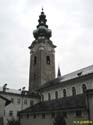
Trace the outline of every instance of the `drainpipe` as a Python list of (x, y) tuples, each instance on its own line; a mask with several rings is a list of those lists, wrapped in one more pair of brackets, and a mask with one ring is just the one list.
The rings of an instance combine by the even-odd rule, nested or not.
[[(89, 99), (88, 92), (86, 92), (87, 104), (87, 109), (88, 107), (87, 111), (88, 115), (88, 119), (90, 122), (90, 110), (89, 103)], [(90, 125), (89, 123), (88, 125)]]

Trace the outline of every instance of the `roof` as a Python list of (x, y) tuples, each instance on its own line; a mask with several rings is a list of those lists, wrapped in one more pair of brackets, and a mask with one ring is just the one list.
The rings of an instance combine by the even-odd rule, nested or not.
[(10, 100), (0, 95), (0, 98), (6, 101), (5, 106), (9, 105), (11, 102)]
[(31, 107), (24, 110), (18, 113), (33, 113), (31, 114), (36, 113), (41, 113), (44, 112), (42, 113), (52, 111), (64, 110), (62, 111), (66, 110), (70, 110), (75, 109), (73, 110), (80, 109), (85, 109), (86, 104), (85, 99), (85, 95), (83, 94), (81, 94), (79, 95), (67, 97), (64, 97), (60, 99), (56, 99), (54, 100), (41, 102), (36, 104)]
[[(22, 92), (20, 90), (8, 88), (6, 86), (6, 90), (5, 91), (7, 92), (20, 94)], [(3, 91), (3, 87), (0, 87), (0, 91)]]
[(40, 90), (44, 90), (45, 88), (52, 87), (56, 85), (58, 86), (63, 84), (63, 83), (71, 80), (78, 79), (85, 76), (90, 76), (91, 74), (93, 78), (93, 65), (86, 67), (79, 70), (73, 72), (65, 75), (57, 78), (53, 80), (47, 82), (38, 89), (37, 91)]
[(36, 94), (38, 93), (25, 94), (19, 93), (9, 92), (5, 91), (4, 93), (4, 91), (0, 91), (0, 94), (9, 95), (13, 96), (11, 95), (16, 96), (21, 96), (29, 98), (36, 98), (40, 99), (40, 95)]
[(72, 79), (77, 78), (81, 76), (84, 76), (89, 74), (93, 74), (93, 65), (86, 67), (76, 71), (63, 76), (62, 75), (62, 79), (61, 82)]

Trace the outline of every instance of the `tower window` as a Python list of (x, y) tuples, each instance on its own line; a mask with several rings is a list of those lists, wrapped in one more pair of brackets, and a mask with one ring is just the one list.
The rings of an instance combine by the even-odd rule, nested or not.
[(34, 65), (36, 65), (37, 61), (37, 57), (35, 55), (34, 60)]
[(76, 95), (76, 91), (75, 87), (72, 87), (72, 95), (75, 96)]
[(87, 89), (86, 85), (84, 83), (82, 86), (83, 93), (85, 93)]
[(56, 91), (55, 94), (55, 99), (58, 99), (58, 91)]
[(51, 96), (49, 92), (48, 95), (48, 100), (51, 100)]
[(66, 89), (63, 89), (63, 97), (66, 97)]
[(47, 56), (46, 59), (46, 64), (50, 64), (50, 56)]

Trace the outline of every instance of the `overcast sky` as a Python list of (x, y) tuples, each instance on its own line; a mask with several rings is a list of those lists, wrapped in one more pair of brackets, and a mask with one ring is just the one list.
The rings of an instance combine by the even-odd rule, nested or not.
[(37, 21), (39, 17), (41, 11), (42, 5), (47, 18), (47, 23), (49, 27), (52, 31), (52, 35), (51, 39), (56, 46), (57, 44), (56, 53), (56, 71), (59, 64), (60, 66), (62, 75), (66, 74), (79, 69), (93, 64), (93, 0), (0, 0), (0, 86), (3, 86), (6, 82), (8, 85), (8, 87), (18, 89), (23, 87), (21, 86), (26, 86), (27, 89), (28, 87), (29, 75), (29, 71), (30, 57), (29, 50), (28, 48), (33, 40), (34, 40), (33, 35), (32, 33), (38, 23)]

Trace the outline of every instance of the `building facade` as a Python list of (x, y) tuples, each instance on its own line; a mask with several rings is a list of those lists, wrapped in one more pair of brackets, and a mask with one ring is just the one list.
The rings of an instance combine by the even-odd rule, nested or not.
[[(24, 92), (17, 90), (15, 91), (11, 89), (5, 90), (2, 89), (0, 92), (0, 96), (3, 96), (4, 98), (8, 98), (6, 99), (11, 101), (11, 103), (7, 106), (6, 107), (2, 104), (4, 107), (4, 115), (3, 113), (4, 121), (4, 125), (7, 125), (8, 121), (11, 121), (13, 119), (18, 120), (18, 112), (26, 108), (31, 106), (32, 105), (36, 104), (40, 100), (38, 95), (36, 94), (34, 94), (28, 95), (27, 92), (24, 91)], [(1, 110), (1, 105), (0, 108)]]
[(58, 72), (58, 78), (55, 78), (55, 47), (56, 47), (50, 39), (52, 31), (48, 29), (48, 25), (46, 25), (46, 17), (42, 9), (41, 15), (39, 17), (37, 28), (33, 33), (35, 39), (32, 43), (30, 47), (30, 52), (31, 56), (30, 65), (29, 86), (29, 92), (35, 92), (39, 93), (40, 96), (41, 94), (41, 98), (40, 102), (24, 110), (19, 113), (21, 125), (27, 125), (25, 124), (32, 125), (44, 125), (42, 124), (49, 125), (60, 125), (60, 123), (63, 125), (71, 125), (76, 124), (76, 125), (80, 124), (87, 125), (93, 122), (93, 65), (79, 70), (68, 74), (63, 76), (62, 77), (59, 69)]
[(7, 107), (11, 102), (11, 101), (4, 97), (0, 95), (0, 125), (4, 125), (5, 123), (4, 124), (5, 120), (4, 122), (5, 116), (5, 107)]

